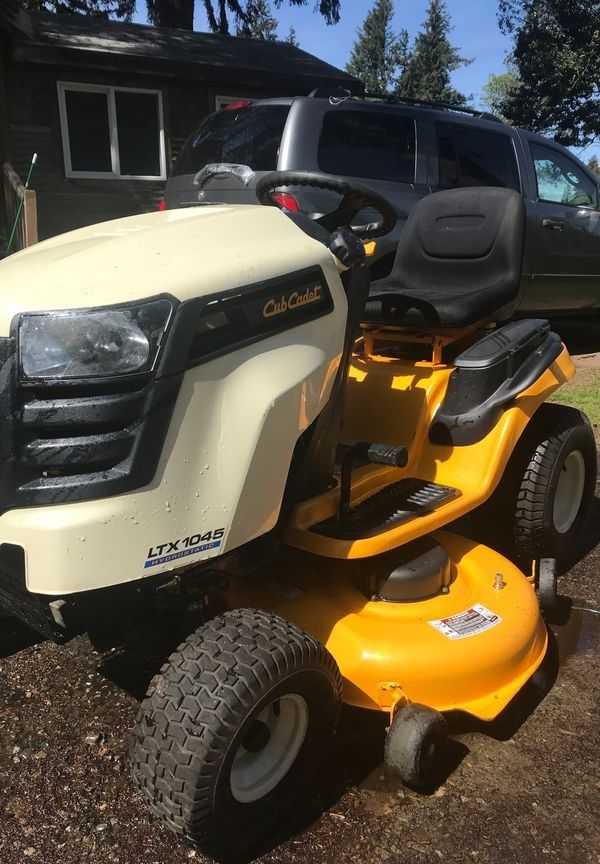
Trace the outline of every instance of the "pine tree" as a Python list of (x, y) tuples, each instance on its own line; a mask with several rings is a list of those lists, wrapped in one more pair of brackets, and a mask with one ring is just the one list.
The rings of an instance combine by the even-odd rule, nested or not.
[(407, 30), (403, 30), (396, 36), (391, 25), (394, 13), (393, 0), (374, 0), (373, 6), (359, 29), (346, 70), (360, 79), (364, 84), (367, 92), (384, 94), (388, 92), (406, 61), (408, 38)]
[(287, 36), (285, 41), (296, 47), (301, 46), (297, 38), (296, 29), (291, 25)]
[(418, 99), (442, 101), (460, 105), (467, 104), (467, 97), (451, 86), (450, 79), (451, 72), (462, 66), (473, 62), (462, 57), (459, 49), (451, 44), (449, 37), (452, 27), (444, 0), (430, 0), (424, 25), (416, 38), (404, 72), (398, 80), (396, 91), (399, 95)]
[(236, 35), (253, 38), (262, 39), (273, 41), (277, 39), (277, 29), (278, 23), (271, 13), (271, 9), (268, 0), (248, 0), (245, 10), (246, 20), (242, 20), (238, 15), (237, 24)]
[(136, 0), (23, 0), (24, 8), (36, 11), (46, 11), (58, 14), (72, 14), (91, 15), (96, 17), (124, 19), (129, 20), (135, 11), (136, 5)]

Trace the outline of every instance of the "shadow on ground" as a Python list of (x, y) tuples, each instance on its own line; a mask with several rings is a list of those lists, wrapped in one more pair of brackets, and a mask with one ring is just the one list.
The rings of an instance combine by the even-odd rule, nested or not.
[(600, 498), (597, 494), (593, 500), (590, 519), (587, 529), (576, 549), (571, 560), (565, 568), (563, 568), (563, 572), (575, 566), (579, 563), (600, 544)]
[(29, 627), (15, 618), (9, 617), (0, 617), (0, 659), (6, 658), (34, 645), (41, 643), (44, 639)]

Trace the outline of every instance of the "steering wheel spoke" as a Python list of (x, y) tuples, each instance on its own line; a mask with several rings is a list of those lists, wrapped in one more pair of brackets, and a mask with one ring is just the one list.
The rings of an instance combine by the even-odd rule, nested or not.
[(362, 206), (358, 209), (348, 206), (348, 201), (345, 196), (336, 209), (328, 214), (324, 214), (314, 220), (331, 233), (341, 227), (349, 227), (352, 220), (363, 207)]

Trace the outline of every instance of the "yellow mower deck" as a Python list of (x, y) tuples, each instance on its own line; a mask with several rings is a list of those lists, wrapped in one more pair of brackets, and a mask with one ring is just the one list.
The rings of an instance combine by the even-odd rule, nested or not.
[[(355, 706), (392, 712), (404, 700), (425, 704), (442, 712), (461, 710), (487, 721), (496, 717), (537, 669), (546, 653), (547, 633), (539, 612), (533, 585), (512, 563), (491, 549), (453, 534), (441, 532), (433, 537), (441, 542), (450, 555), (453, 580), (448, 593), (417, 602), (394, 603), (368, 600), (355, 579), (357, 562), (344, 562), (292, 553), (257, 577), (232, 579), (228, 600), (232, 607), (252, 606), (272, 610), (298, 624), (327, 647), (337, 662), (344, 679), (344, 701)], [(475, 612), (471, 626), (462, 619), (442, 622), (473, 609), (477, 605), (485, 614)], [(497, 619), (484, 621), (487, 613)], [(454, 630), (463, 631), (459, 637), (453, 636)], [(501, 580), (505, 587), (494, 587)]]
[(474, 509), (491, 495), (502, 475), (512, 451), (534, 413), (555, 389), (574, 375), (574, 367), (565, 348), (551, 366), (503, 412), (493, 430), (469, 447), (433, 444), (427, 436), (454, 367), (441, 362), (434, 345), (434, 362), (406, 360), (371, 354), (372, 341), (366, 340), (364, 354), (354, 356), (349, 374), (342, 444), (372, 441), (408, 448), (408, 464), (402, 469), (369, 464), (353, 471), (351, 501), (353, 508), (404, 477), (455, 488), (457, 494), (402, 521), (384, 525), (362, 537), (330, 536), (323, 525), (338, 512), (340, 485), (295, 507), (285, 538), (291, 549), (287, 556), (256, 579), (234, 579), (230, 594), (232, 606), (254, 605), (273, 610), (298, 624), (325, 644), (335, 658), (344, 678), (344, 700), (351, 705), (391, 712), (405, 701), (418, 702), (443, 712), (461, 710), (486, 721), (496, 717), (533, 674), (544, 658), (548, 640), (532, 582), (510, 561), (489, 548), (450, 533), (433, 534), (448, 551), (451, 562), (452, 580), (449, 591), (417, 602), (387, 602), (367, 599), (365, 573), (375, 558), (445, 526)]
[(346, 409), (341, 442), (349, 445), (362, 441), (374, 441), (395, 446), (406, 445), (410, 456), (406, 467), (399, 469), (369, 464), (353, 471), (351, 504), (357, 505), (388, 485), (404, 478), (412, 478), (456, 488), (459, 494), (435, 508), (364, 539), (341, 539), (314, 532), (311, 528), (336, 514), (339, 502), (339, 487), (300, 503), (293, 512), (285, 538), (287, 543), (299, 549), (325, 557), (345, 559), (364, 558), (390, 550), (444, 526), (473, 510), (490, 496), (501, 478), (512, 451), (534, 413), (553, 391), (574, 375), (574, 365), (565, 349), (534, 384), (522, 392), (504, 412), (495, 427), (480, 441), (464, 446), (434, 444), (427, 437), (433, 418), (445, 394), (449, 377), (455, 367), (447, 364), (397, 359), (378, 355), (354, 356), (349, 372)]

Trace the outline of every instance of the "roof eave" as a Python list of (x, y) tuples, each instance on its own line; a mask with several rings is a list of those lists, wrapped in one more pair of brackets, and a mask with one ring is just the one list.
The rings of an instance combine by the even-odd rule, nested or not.
[[(225, 66), (186, 60), (176, 60), (139, 54), (124, 55), (85, 48), (72, 48), (43, 45), (32, 41), (19, 41), (13, 48), (13, 57), (14, 61), (50, 65), (76, 66), (111, 72), (129, 70), (142, 74), (173, 78), (193, 78), (201, 80), (213, 80), (217, 78), (223, 82), (239, 83), (239, 73), (244, 72), (244, 84), (249, 83), (250, 78), (273, 74), (273, 69), (231, 65)], [(349, 76), (340, 76), (299, 71), (289, 72), (283, 70), (277, 73), (277, 81), (278, 85), (305, 79), (310, 88), (321, 86), (339, 86), (358, 94), (360, 90), (360, 82)], [(284, 89), (281, 85), (276, 89)]]

